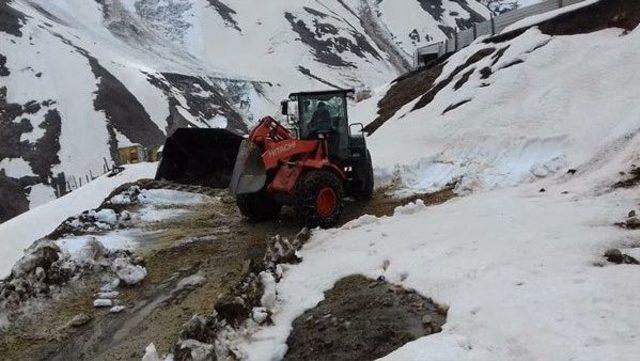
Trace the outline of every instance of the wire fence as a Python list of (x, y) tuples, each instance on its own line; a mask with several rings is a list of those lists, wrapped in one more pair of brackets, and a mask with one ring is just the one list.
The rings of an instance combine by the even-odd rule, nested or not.
[(78, 176), (73, 175), (67, 176), (64, 172), (59, 174), (51, 180), (51, 185), (54, 189), (54, 193), (57, 199), (73, 191), (78, 189), (84, 185), (103, 175), (115, 171), (118, 167), (115, 163), (110, 165), (107, 159), (103, 157), (103, 162), (101, 171), (94, 172), (91, 168), (88, 173)]
[(469, 45), (476, 39), (481, 36), (494, 36), (502, 33), (506, 28), (515, 23), (531, 16), (542, 14), (586, 1), (587, 0), (548, 0), (532, 5), (507, 12), (480, 23), (476, 23), (470, 28), (458, 32), (444, 41), (433, 43), (417, 49), (414, 55), (414, 66), (417, 68), (448, 54), (454, 53), (463, 48)]

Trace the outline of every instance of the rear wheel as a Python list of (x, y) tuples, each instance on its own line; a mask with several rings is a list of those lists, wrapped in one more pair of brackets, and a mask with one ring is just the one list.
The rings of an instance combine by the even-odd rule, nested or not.
[(366, 159), (355, 167), (354, 171), (357, 178), (353, 183), (351, 191), (352, 194), (355, 199), (361, 201), (366, 201), (371, 199), (374, 191), (374, 176), (373, 172), (372, 159), (369, 151), (367, 149), (366, 155), (367, 155)]
[(262, 190), (256, 193), (240, 194), (236, 196), (237, 205), (243, 215), (253, 221), (264, 221), (276, 219), (279, 215), (282, 205), (268, 195), (265, 190)]
[(334, 226), (339, 219), (343, 205), (343, 191), (342, 182), (333, 172), (324, 170), (307, 172), (300, 180), (296, 188), (294, 206), (300, 222), (306, 226), (312, 228), (317, 227), (328, 228)]

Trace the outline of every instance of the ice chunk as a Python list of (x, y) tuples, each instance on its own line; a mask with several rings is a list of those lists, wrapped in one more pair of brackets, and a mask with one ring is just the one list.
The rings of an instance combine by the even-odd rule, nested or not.
[(118, 287), (120, 283), (120, 279), (119, 278), (115, 278), (110, 282), (102, 286), (100, 289), (101, 292), (109, 292), (114, 290)]
[(116, 274), (121, 281), (128, 285), (134, 285), (139, 283), (146, 277), (147, 273), (146, 269), (144, 267), (137, 265), (133, 265), (128, 258), (121, 257), (114, 260), (112, 264), (112, 269)]
[(264, 307), (256, 307), (252, 309), (251, 317), (256, 323), (261, 324), (265, 322), (269, 315), (268, 310)]
[(94, 307), (98, 308), (107, 307), (112, 307), (113, 305), (113, 301), (110, 299), (95, 299), (93, 303)]
[(152, 343), (145, 348), (145, 353), (143, 357), (142, 356), (142, 361), (162, 361), (162, 360), (158, 354), (155, 345)]
[(101, 210), (96, 212), (95, 211), (93, 215), (97, 221), (113, 225), (117, 222), (117, 215), (114, 210), (110, 209), (103, 209)]
[(408, 205), (397, 207), (394, 211), (394, 216), (399, 215), (409, 215), (414, 214), (423, 210), (427, 208), (423, 201), (419, 199), (415, 201), (415, 202), (407, 204)]
[(123, 311), (126, 307), (122, 305), (116, 305), (118, 306), (114, 306), (110, 309), (110, 313), (119, 313)]

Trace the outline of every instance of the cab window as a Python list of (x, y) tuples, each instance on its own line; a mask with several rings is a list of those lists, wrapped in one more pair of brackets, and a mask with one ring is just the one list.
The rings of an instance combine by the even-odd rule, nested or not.
[(299, 97), (300, 117), (300, 130), (303, 138), (307, 138), (314, 133), (323, 132), (329, 132), (333, 131), (342, 132), (343, 128), (346, 123), (346, 99), (341, 95), (310, 95)]

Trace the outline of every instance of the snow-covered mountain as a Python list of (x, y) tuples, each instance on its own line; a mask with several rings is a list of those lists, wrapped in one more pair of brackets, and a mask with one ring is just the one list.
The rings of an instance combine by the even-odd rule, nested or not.
[(257, 117), (273, 113), (279, 100), (290, 91), (332, 87), (371, 87), (387, 81), (408, 69), (415, 47), (466, 27), (488, 15), (488, 9), (473, 0), (404, 1), (356, 0), (251, 1), (247, 0), (38, 0), (12, 0), (0, 2), (0, 158), (0, 222), (52, 199), (57, 185), (67, 180), (101, 173), (105, 162), (110, 163), (117, 159), (117, 148), (134, 143), (153, 148), (162, 144), (167, 133), (184, 126), (225, 127), (242, 131)]

